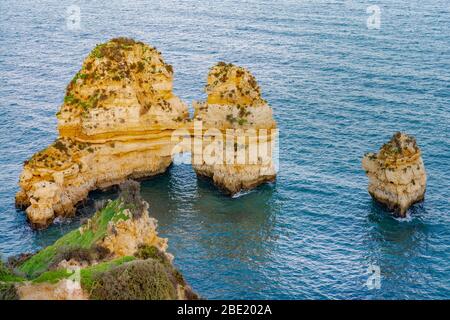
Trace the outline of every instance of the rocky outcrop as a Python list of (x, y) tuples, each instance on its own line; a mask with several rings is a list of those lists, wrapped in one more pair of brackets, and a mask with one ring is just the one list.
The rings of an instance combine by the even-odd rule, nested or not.
[(79, 228), (70, 232), (36, 254), (12, 265), (10, 269), (0, 265), (0, 297), (12, 299), (54, 299), (58, 300), (91, 299), (196, 299), (197, 296), (186, 282), (180, 272), (172, 266), (173, 256), (167, 253), (167, 240), (159, 237), (156, 230), (156, 220), (148, 215), (148, 204), (139, 197), (139, 184), (135, 182), (127, 182), (122, 188), (119, 198), (109, 202), (90, 219)]
[(369, 153), (365, 155), (362, 161), (362, 165), (369, 179), (369, 185), (368, 190), (371, 196), (376, 200), (386, 205), (396, 216), (405, 217), (409, 207), (415, 203), (422, 201), (424, 198), (426, 187), (426, 174), (419, 147), (418, 147), (414, 138), (403, 133), (397, 132), (388, 143), (384, 144), (378, 153)]
[(171, 135), (174, 130), (184, 126), (189, 117), (187, 107), (172, 91), (173, 68), (162, 60), (160, 52), (144, 43), (124, 38), (117, 38), (96, 47), (84, 61), (81, 69), (68, 85), (64, 102), (57, 114), (59, 137), (52, 145), (37, 153), (25, 162), (19, 183), (20, 189), (16, 196), (16, 204), (26, 209), (27, 217), (34, 227), (46, 227), (55, 217), (73, 215), (76, 204), (86, 198), (89, 191), (108, 187), (120, 183), (128, 178), (137, 178), (149, 176), (164, 172), (172, 161), (171, 153), (173, 146)]
[[(211, 68), (208, 75), (206, 89), (207, 101), (194, 103), (194, 127), (198, 122), (203, 127), (199, 130), (194, 130), (194, 144), (192, 152), (192, 165), (198, 175), (211, 178), (215, 184), (228, 193), (232, 195), (242, 190), (250, 189), (262, 183), (274, 180), (276, 175), (273, 159), (274, 143), (277, 136), (276, 125), (272, 115), (272, 109), (261, 96), (260, 89), (253, 75), (247, 70), (238, 66), (221, 62)], [(203, 137), (202, 143), (197, 142), (199, 134)]]
[[(179, 151), (173, 133), (180, 130), (194, 136), (192, 164), (198, 175), (210, 177), (214, 183), (230, 194), (254, 187), (264, 182), (275, 180), (276, 172), (273, 157), (277, 132), (271, 109), (261, 97), (260, 90), (254, 77), (245, 69), (231, 64), (219, 63), (210, 70), (206, 87), (207, 101), (195, 104), (194, 122), (190, 119), (187, 107), (172, 91), (173, 68), (162, 60), (160, 52), (144, 43), (125, 38), (117, 38), (96, 47), (84, 61), (82, 67), (67, 87), (64, 102), (57, 114), (59, 137), (55, 142), (26, 161), (19, 180), (20, 189), (16, 196), (16, 205), (25, 209), (28, 218), (33, 227), (40, 228), (46, 227), (57, 217), (69, 216), (75, 213), (77, 204), (87, 198), (90, 191), (116, 185), (129, 178), (133, 179), (151, 176), (165, 171), (172, 162), (172, 156)], [(223, 144), (209, 143), (207, 137), (218, 132)], [(211, 149), (217, 150), (212, 158)], [(197, 131), (198, 122), (201, 128)]]

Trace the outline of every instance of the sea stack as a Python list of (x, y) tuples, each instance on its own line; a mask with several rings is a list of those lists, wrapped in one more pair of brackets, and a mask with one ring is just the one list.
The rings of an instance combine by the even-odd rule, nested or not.
[[(273, 118), (272, 109), (261, 96), (260, 89), (253, 75), (245, 68), (222, 62), (220, 62), (211, 68), (208, 75), (206, 89), (207, 101), (194, 103), (194, 125), (201, 122), (202, 128), (203, 142), (201, 146), (195, 143), (198, 133), (194, 133), (194, 145), (192, 153), (193, 167), (197, 175), (211, 178), (215, 184), (227, 194), (233, 195), (242, 190), (251, 189), (262, 183), (275, 180), (276, 170), (274, 163), (275, 143), (277, 136), (276, 123)], [(206, 157), (213, 150), (222, 156), (216, 158), (212, 161)], [(208, 143), (208, 138), (214, 136), (213, 143)]]
[(172, 92), (173, 73), (172, 66), (164, 62), (159, 51), (143, 43), (126, 38), (117, 38), (95, 47), (83, 63), (81, 69), (67, 86), (64, 102), (57, 114), (59, 135), (55, 142), (26, 161), (19, 181), (20, 189), (16, 196), (16, 204), (26, 209), (27, 216), (32, 225), (39, 228), (47, 226), (58, 216), (66, 216), (74, 214), (76, 204), (86, 198), (89, 191), (104, 188), (121, 183), (128, 178), (141, 178), (164, 172), (172, 161), (171, 153), (173, 146), (171, 135), (174, 130), (184, 126), (189, 119), (187, 106)]
[(386, 206), (393, 211), (395, 216), (401, 217), (405, 217), (408, 208), (414, 204), (423, 200), (426, 188), (426, 174), (420, 150), (414, 137), (408, 135), (403, 133), (398, 132), (392, 136), (390, 141), (383, 145), (378, 153), (369, 153), (365, 155), (362, 161), (362, 165), (369, 179), (369, 184), (368, 191), (373, 198)]

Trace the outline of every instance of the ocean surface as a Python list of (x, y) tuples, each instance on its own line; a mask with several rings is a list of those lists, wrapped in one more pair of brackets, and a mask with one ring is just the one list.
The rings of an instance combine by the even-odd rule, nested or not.
[[(21, 1), (1, 0), (0, 6), (0, 251), (5, 257), (23, 252), (37, 251), (80, 224), (80, 217), (89, 216), (89, 201), (77, 217), (38, 232), (30, 230), (22, 211), (15, 209), (14, 198), (23, 161), (53, 141), (57, 136), (55, 114), (62, 102), (66, 86), (94, 45), (118, 36), (128, 36), (157, 47), (175, 70), (174, 92), (187, 102), (206, 98), (203, 89), (209, 67), (218, 61), (232, 62), (249, 68), (260, 84), (264, 97), (273, 108), (280, 131), (280, 169), (276, 183), (265, 185), (237, 198), (224, 197), (208, 181), (198, 180), (190, 165), (173, 165), (167, 173), (142, 182), (142, 195), (150, 204), (151, 214), (159, 220), (159, 234), (169, 239), (169, 251), (175, 255), (175, 263), (195, 290), (207, 299), (421, 299), (450, 298), (450, 137), (450, 8), (448, 0), (352, 1), (229, 1), (104, 1)], [(428, 178), (426, 201), (411, 208), (409, 219), (395, 220), (367, 194), (367, 179), (361, 165), (363, 153), (377, 149), (399, 129), (415, 136), (422, 151)], [(379, 29), (368, 29), (366, 8), (376, 4), (381, 11)], [(67, 22), (67, 6), (78, 4), (81, 13), (80, 28), (74, 30), (72, 21)], [(369, 266), (380, 267), (380, 289), (366, 286)], [(114, 197), (112, 193), (93, 192), (92, 199)]]

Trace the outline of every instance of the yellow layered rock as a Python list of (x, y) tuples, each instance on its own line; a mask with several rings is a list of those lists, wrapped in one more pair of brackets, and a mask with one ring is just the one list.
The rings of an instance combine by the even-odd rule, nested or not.
[[(254, 77), (247, 69), (231, 64), (220, 62), (211, 68), (208, 75), (206, 89), (207, 101), (194, 103), (194, 124), (201, 123), (201, 133), (203, 140), (201, 145), (195, 141), (199, 134), (194, 131), (194, 141), (192, 161), (194, 169), (198, 175), (211, 178), (215, 184), (228, 193), (233, 195), (242, 190), (247, 190), (267, 181), (274, 181), (276, 173), (273, 161), (274, 143), (277, 136), (276, 123), (273, 118), (272, 109), (261, 96), (260, 89)], [(262, 146), (267, 147), (267, 153), (264, 149)], [(215, 156), (221, 152), (221, 157)]]
[(69, 84), (64, 101), (57, 115), (59, 135), (58, 139), (50, 146), (31, 157), (25, 164), (19, 181), (20, 189), (16, 196), (16, 204), (25, 208), (29, 221), (36, 227), (46, 227), (55, 217), (73, 215), (76, 204), (86, 198), (89, 191), (108, 187), (119, 183), (128, 178), (139, 178), (154, 175), (165, 171), (172, 161), (172, 148), (171, 135), (174, 130), (185, 126), (189, 119), (187, 107), (172, 91), (173, 73), (172, 67), (163, 61), (160, 52), (144, 43), (125, 38), (117, 38), (96, 47), (84, 61), (81, 69)]
[(376, 200), (386, 205), (396, 216), (405, 217), (409, 207), (415, 203), (422, 201), (424, 198), (426, 187), (426, 174), (420, 150), (414, 138), (403, 133), (397, 132), (388, 143), (384, 144), (378, 153), (369, 153), (365, 155), (362, 161), (362, 165), (369, 179), (369, 185), (368, 190), (371, 196)]

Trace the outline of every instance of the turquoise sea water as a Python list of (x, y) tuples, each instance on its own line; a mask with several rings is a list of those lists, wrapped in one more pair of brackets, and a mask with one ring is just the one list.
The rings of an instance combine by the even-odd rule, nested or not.
[[(5, 256), (38, 250), (79, 224), (79, 217), (89, 215), (88, 208), (75, 218), (38, 232), (30, 230), (22, 212), (14, 208), (14, 196), (23, 161), (56, 138), (56, 112), (63, 98), (66, 85), (81, 66), (81, 62), (96, 44), (117, 36), (129, 36), (157, 47), (175, 70), (174, 92), (187, 102), (204, 98), (203, 88), (208, 68), (217, 61), (223, 60), (248, 67), (259, 81), (265, 99), (272, 105), (280, 130), (280, 170), (276, 183), (262, 186), (250, 193), (235, 199), (224, 197), (207, 181), (197, 179), (190, 165), (175, 165), (164, 175), (142, 182), (142, 194), (150, 204), (151, 214), (159, 220), (160, 235), (169, 238), (169, 251), (175, 255), (175, 262), (195, 290), (206, 298), (345, 299), (426, 299), (450, 297), (449, 135), (450, 104), (450, 8), (447, 0), (355, 1), (141, 1), (75, 2), (81, 9), (80, 30), (69, 30), (66, 25), (66, 10), (72, 1), (19, 1), (1, 0), (0, 8), (0, 252)], [(360, 164), (363, 153), (376, 150), (398, 129), (415, 135), (421, 148), (428, 176), (426, 201), (410, 209), (411, 217), (403, 221), (392, 219), (384, 209), (373, 202), (367, 192), (367, 180)], [(381, 288), (370, 290), (366, 287), (368, 265), (381, 267)], [(367, 29), (368, 5), (378, 5), (381, 10), (380, 30)], [(92, 198), (108, 198), (113, 194), (96, 192)]]

